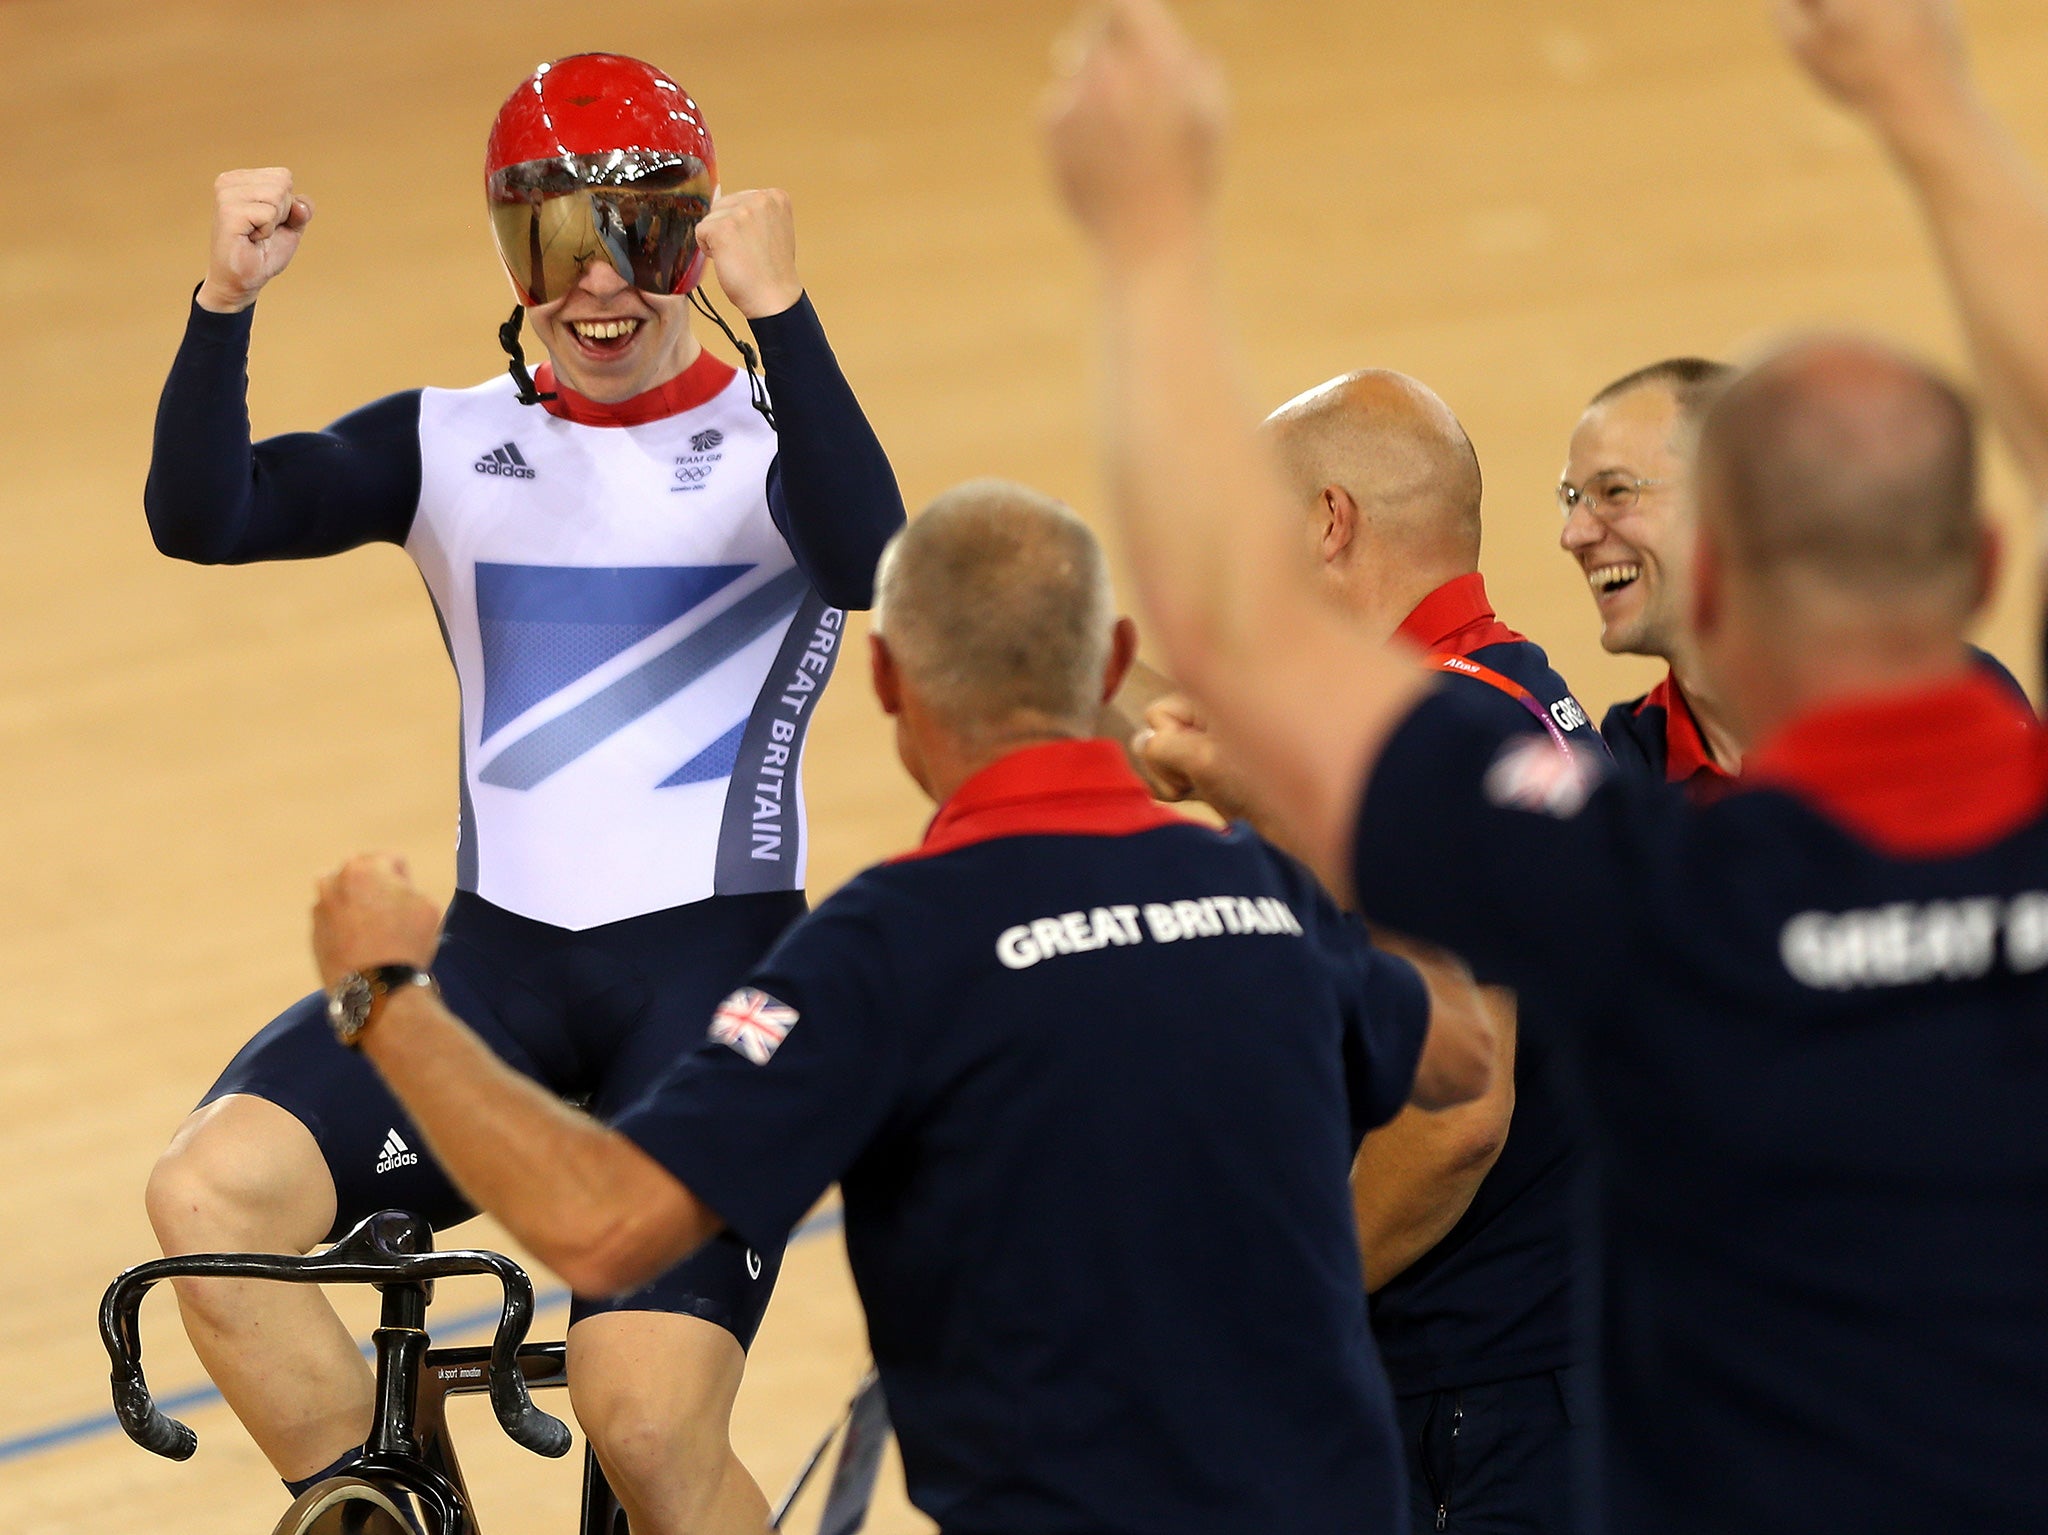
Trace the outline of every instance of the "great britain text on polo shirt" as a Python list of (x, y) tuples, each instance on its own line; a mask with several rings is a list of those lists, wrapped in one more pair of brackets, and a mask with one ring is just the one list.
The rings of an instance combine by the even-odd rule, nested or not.
[(1276, 898), (1220, 895), (1166, 902), (1104, 906), (1034, 919), (1005, 929), (996, 940), (997, 958), (1008, 968), (1022, 971), (1052, 957), (1147, 942), (1163, 943), (1231, 935), (1302, 935), (1302, 926), (1286, 903)]
[(1807, 911), (1790, 918), (1780, 933), (1780, 955), (1793, 978), (1814, 989), (1841, 990), (1975, 979), (1990, 973), (2002, 950), (2006, 967), (2015, 974), (2030, 974), (2048, 966), (2048, 893), (2033, 891), (2013, 896), (1897, 903), (1837, 913)]

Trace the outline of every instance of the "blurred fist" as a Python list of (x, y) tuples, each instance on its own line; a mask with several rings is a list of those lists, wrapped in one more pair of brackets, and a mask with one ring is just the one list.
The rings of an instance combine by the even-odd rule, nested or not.
[(405, 861), (392, 855), (359, 855), (319, 882), (313, 914), (313, 947), (323, 986), (330, 987), (343, 975), (384, 964), (405, 963), (424, 968), (432, 962), (438, 943), (441, 910), (411, 883)]
[(1882, 127), (1894, 126), (1902, 114), (1957, 101), (1969, 91), (1967, 61), (1954, 0), (1776, 0), (1777, 21), (1790, 49), (1821, 87)]
[(1044, 131), (1050, 160), (1069, 210), (1108, 256), (1127, 260), (1191, 237), (1201, 226), (1212, 198), (1227, 110), (1220, 70), (1184, 34), (1162, 0), (1108, 0), (1088, 12), (1064, 40), (1055, 59), (1058, 75), (1044, 107)]
[(1253, 819), (1252, 800), (1236, 767), (1218, 745), (1199, 706), (1184, 694), (1170, 694), (1154, 702), (1144, 713), (1145, 727), (1133, 739), (1129, 752), (1159, 798), (1173, 802), (1191, 798), (1203, 800), (1228, 820)]
[(281, 167), (227, 171), (215, 181), (216, 204), (208, 272), (197, 297), (201, 308), (231, 314), (253, 305), (262, 287), (288, 265), (314, 212), (311, 202), (295, 194), (290, 170)]
[(804, 292), (796, 268), (793, 216), (788, 194), (778, 188), (716, 194), (711, 210), (697, 225), (696, 238), (715, 268), (721, 288), (744, 316), (753, 319), (781, 313), (794, 305)]

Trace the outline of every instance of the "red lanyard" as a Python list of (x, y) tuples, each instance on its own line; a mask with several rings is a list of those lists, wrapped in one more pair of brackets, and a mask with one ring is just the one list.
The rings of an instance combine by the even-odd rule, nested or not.
[(1537, 719), (1556, 745), (1569, 752), (1571, 745), (1544, 705), (1525, 687), (1512, 679), (1466, 657), (1448, 653), (1436, 653), (1429, 657), (1429, 663), (1438, 671), (1473, 678), (1517, 700)]

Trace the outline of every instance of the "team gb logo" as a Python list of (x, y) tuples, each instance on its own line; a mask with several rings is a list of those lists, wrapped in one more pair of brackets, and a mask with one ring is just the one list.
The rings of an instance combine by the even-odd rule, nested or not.
[(688, 440), (690, 451), (675, 458), (674, 483), (668, 488), (673, 492), (694, 492), (702, 489), (722, 456), (719, 450), (724, 440), (724, 434), (716, 428), (709, 428), (693, 433)]

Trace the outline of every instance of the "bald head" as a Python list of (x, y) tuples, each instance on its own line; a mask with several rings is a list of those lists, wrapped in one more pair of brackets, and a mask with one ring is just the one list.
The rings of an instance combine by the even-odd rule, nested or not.
[(1796, 576), (1877, 610), (1948, 613), (1965, 620), (1982, 597), (1984, 536), (1976, 497), (1974, 428), (1970, 408), (1953, 388), (1913, 361), (1877, 344), (1851, 338), (1818, 338), (1796, 343), (1759, 364), (1727, 388), (1708, 412), (1699, 439), (1697, 472), (1701, 522), (1732, 566), (1765, 579)]
[(1446, 403), (1415, 379), (1386, 370), (1363, 370), (1334, 379), (1286, 403), (1268, 419), (1267, 433), (1293, 489), (1304, 505), (1315, 506), (1327, 488), (1341, 488), (1358, 507), (1360, 555), (1426, 567), (1435, 584), (1478, 567), (1482, 474), (1471, 441)]
[(1000, 480), (977, 480), (945, 492), (892, 539), (879, 564), (874, 621), (907, 685), (931, 713), (964, 742), (984, 743), (1031, 731), (1088, 734), (1100, 703), (1116, 618), (1106, 560), (1091, 530), (1063, 504), (1025, 487)]

